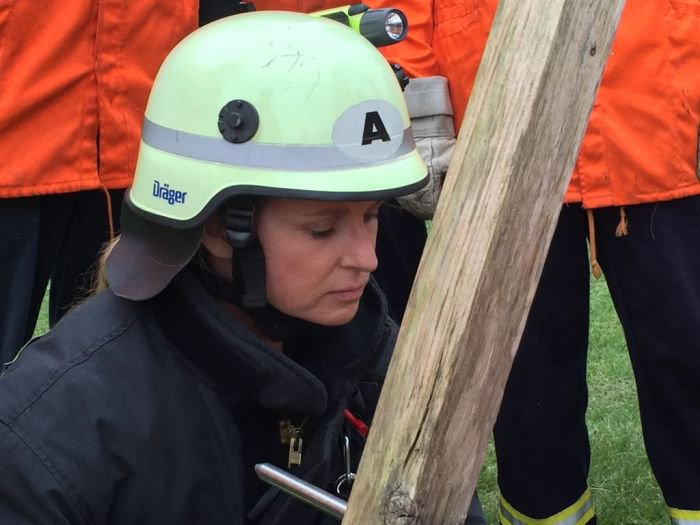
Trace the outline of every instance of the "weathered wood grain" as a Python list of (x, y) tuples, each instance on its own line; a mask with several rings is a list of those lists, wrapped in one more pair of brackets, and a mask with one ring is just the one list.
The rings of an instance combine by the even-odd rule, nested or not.
[(553, 231), (624, 0), (501, 0), (412, 294), (388, 376), (344, 521), (348, 524), (463, 524), (495, 418)]

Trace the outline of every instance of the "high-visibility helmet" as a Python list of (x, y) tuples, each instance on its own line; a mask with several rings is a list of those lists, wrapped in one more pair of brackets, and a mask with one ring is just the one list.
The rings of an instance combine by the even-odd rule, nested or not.
[[(167, 283), (187, 262), (197, 248), (201, 224), (230, 198), (240, 195), (332, 200), (381, 200), (411, 193), (425, 185), (427, 170), (416, 149), (403, 94), (390, 65), (372, 45), (354, 31), (334, 21), (295, 13), (266, 11), (236, 15), (206, 25), (185, 38), (167, 56), (156, 77), (147, 105), (134, 181), (126, 198), (121, 238), (108, 260), (108, 280), (119, 295), (119, 282), (134, 278), (109, 260), (134, 261), (129, 238), (141, 235), (140, 246), (147, 244), (139, 231), (160, 225), (160, 252), (176, 238), (187, 238), (171, 249), (177, 253), (161, 254), (164, 267), (178, 267), (172, 275), (163, 277)], [(153, 294), (145, 291), (137, 294), (125, 291), (121, 295), (136, 298)]]
[(185, 225), (197, 224), (232, 195), (239, 194), (342, 200), (385, 198), (411, 193), (423, 184), (427, 171), (414, 145), (402, 91), (389, 64), (371, 44), (353, 31), (336, 22), (295, 13), (261, 12), (233, 16), (208, 25), (188, 36), (170, 53), (159, 70), (148, 102), (134, 182), (128, 197), (130, 206), (152, 220)]

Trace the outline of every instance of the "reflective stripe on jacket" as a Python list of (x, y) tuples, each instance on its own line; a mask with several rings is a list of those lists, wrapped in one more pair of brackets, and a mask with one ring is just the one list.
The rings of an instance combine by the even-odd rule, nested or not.
[[(602, 81), (574, 173), (565, 198), (566, 202), (582, 202), (585, 208), (593, 208), (668, 200), (700, 194), (698, 175), (698, 137), (700, 125), (700, 0), (628, 0)], [(405, 8), (409, 17), (409, 35), (406, 41), (382, 50), (391, 61), (400, 63), (411, 76), (442, 75), (448, 77), (457, 126), (461, 121), (497, 4), (497, 0), (435, 0), (406, 2)]]
[(127, 1), (123, 0), (87, 1), (70, 0), (40, 3), (12, 0), (0, 4), (0, 156), (2, 163), (0, 174), (0, 198), (71, 192), (101, 187), (122, 188), (130, 184), (135, 166), (144, 109), (152, 81), (162, 60), (171, 48), (197, 25), (197, 0), (176, 1), (154, 0)]

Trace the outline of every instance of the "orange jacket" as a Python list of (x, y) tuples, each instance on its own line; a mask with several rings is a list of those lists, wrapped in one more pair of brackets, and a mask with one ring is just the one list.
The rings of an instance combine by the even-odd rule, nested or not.
[[(700, 126), (700, 0), (628, 0), (604, 74), (573, 176), (565, 198), (566, 202), (582, 202), (585, 208), (593, 208), (661, 201), (700, 194), (698, 175), (698, 134)], [(392, 2), (381, 0), (373, 4), (392, 4), (406, 11), (409, 18), (409, 36), (404, 42), (382, 49), (389, 60), (399, 63), (413, 76), (443, 75), (449, 79), (451, 96), (458, 126), (461, 121), (498, 0), (399, 0)]]
[(257, 10), (279, 10), (301, 12), (306, 13), (348, 5), (350, 3), (356, 3), (345, 0), (252, 0)]
[(163, 58), (180, 39), (197, 26), (197, 0), (172, 1), (168, 0), (100, 1), (68, 0), (37, 3), (25, 0), (11, 0), (0, 4), (0, 149), (0, 198), (71, 192), (102, 187), (123, 188), (130, 184), (137, 156), (142, 118), (151, 83)]

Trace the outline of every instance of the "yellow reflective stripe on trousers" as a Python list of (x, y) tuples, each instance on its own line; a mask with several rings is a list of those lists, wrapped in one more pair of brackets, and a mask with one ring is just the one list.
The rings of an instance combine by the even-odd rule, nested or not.
[(672, 525), (700, 525), (700, 511), (683, 510), (669, 507), (668, 509), (671, 519)]
[(577, 502), (560, 512), (548, 518), (536, 519), (528, 517), (514, 509), (502, 496), (500, 497), (499, 520), (502, 525), (584, 525), (594, 517), (595, 511), (590, 490), (586, 490)]

